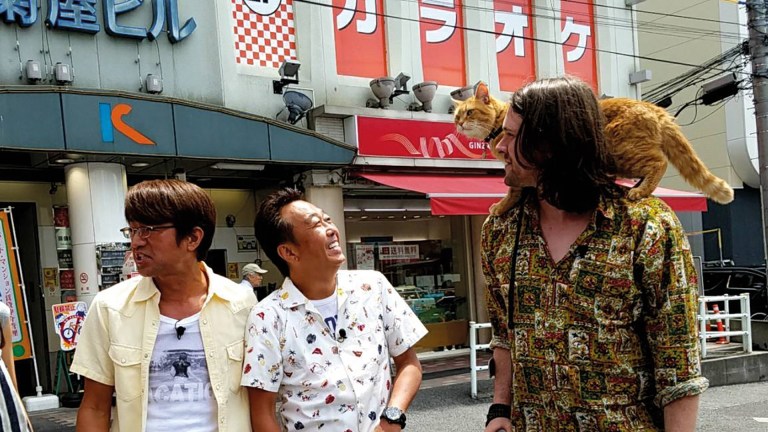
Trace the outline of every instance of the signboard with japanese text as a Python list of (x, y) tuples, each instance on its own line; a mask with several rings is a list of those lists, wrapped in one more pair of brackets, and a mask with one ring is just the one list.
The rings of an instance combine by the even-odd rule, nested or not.
[(388, 75), (386, 53), (386, 43), (383, 10), (383, 0), (333, 0), (336, 58), (337, 74), (342, 75), (369, 78), (375, 78)]
[[(45, 25), (52, 29), (92, 34), (100, 33), (101, 29), (97, 16), (103, 16), (105, 31), (110, 36), (141, 40), (147, 39), (153, 42), (165, 32), (171, 43), (177, 43), (189, 37), (198, 26), (193, 18), (184, 19), (180, 13), (178, 0), (155, 0), (151, 2), (107, 0), (49, 0), (45, 2), (38, 0), (16, 0), (0, 2), (0, 17), (7, 24), (17, 23), (21, 27), (30, 27), (44, 16)], [(141, 7), (146, 2), (152, 9), (152, 22), (145, 26), (127, 25), (126, 21), (135, 23), (135, 19), (125, 15)], [(43, 14), (40, 3), (47, 3), (47, 12)]]
[(379, 245), (378, 248), (379, 259), (382, 261), (403, 260), (415, 260), (419, 259), (419, 245), (415, 244), (410, 245), (406, 244), (399, 244), (395, 245)]
[(233, 7), (232, 15), (234, 20), (235, 46), (235, 54), (237, 63), (247, 65), (278, 69), (283, 61), (290, 59), (296, 59), (296, 48), (295, 25), (293, 7), (293, 0), (266, 1), (252, 0), (231, 0)]
[(598, 80), (595, 45), (594, 4), (592, 0), (564, 0), (560, 2), (561, 12), (561, 40), (566, 73), (580, 78), (589, 84), (597, 93), (599, 84)]
[(24, 304), (24, 300), (21, 290), (21, 281), (19, 271), (19, 264), (16, 259), (12, 234), (8, 209), (0, 209), (0, 300), (10, 308), (12, 317), (10, 321), (14, 359), (19, 360), (30, 358), (32, 354)]
[(454, 123), (443, 122), (378, 118), (358, 116), (356, 119), (357, 129), (358, 155), (363, 156), (373, 156), (419, 158), (462, 159), (494, 159), (486, 143), (480, 140), (471, 139), (457, 132)]
[(71, 302), (52, 305), (52, 311), (55, 331), (60, 336), (60, 347), (61, 351), (73, 351), (76, 347), (78, 338), (82, 327), (81, 325), (87, 313), (87, 304), (81, 301), (79, 302)]
[(531, 0), (494, 0), (494, 15), (496, 38), (496, 49), (500, 88), (504, 91), (513, 92), (526, 83), (532, 81), (536, 78), (533, 20), (531, 14)]
[(418, 0), (421, 49), (421, 57), (425, 81), (437, 81), (439, 85), (459, 87), (465, 85), (466, 76), (463, 23), (462, 0)]

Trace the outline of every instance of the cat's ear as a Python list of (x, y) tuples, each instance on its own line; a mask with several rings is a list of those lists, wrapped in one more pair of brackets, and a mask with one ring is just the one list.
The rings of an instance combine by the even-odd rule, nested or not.
[(480, 100), (485, 104), (490, 104), (490, 96), (488, 88), (485, 83), (481, 81), (477, 84), (474, 97), (478, 100)]

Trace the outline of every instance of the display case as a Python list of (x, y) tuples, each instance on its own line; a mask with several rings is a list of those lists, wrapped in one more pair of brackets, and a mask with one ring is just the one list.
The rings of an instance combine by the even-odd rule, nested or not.
[(96, 245), (98, 279), (99, 291), (108, 288), (120, 282), (126, 255), (130, 248), (130, 243), (124, 242), (117, 242), (115, 243), (104, 243)]

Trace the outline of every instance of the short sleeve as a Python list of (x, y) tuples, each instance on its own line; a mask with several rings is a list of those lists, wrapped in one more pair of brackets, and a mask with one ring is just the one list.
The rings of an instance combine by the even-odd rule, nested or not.
[(70, 371), (105, 385), (114, 386), (114, 365), (108, 352), (110, 346), (109, 325), (107, 308), (102, 303), (98, 295), (92, 303), (82, 326), (77, 342), (77, 347)]
[(509, 291), (503, 292), (497, 274), (497, 270), (493, 262), (499, 246), (498, 242), (501, 236), (495, 228), (499, 221), (498, 217), (489, 216), (482, 226), (481, 239), (481, 257), (483, 274), (486, 284), (485, 299), (492, 330), (492, 338), (490, 342), (490, 348), (498, 347), (508, 349), (510, 348), (507, 329), (507, 305), (505, 301), (505, 295)]
[(245, 353), (241, 386), (256, 388), (271, 392), (277, 392), (283, 379), (283, 365), (280, 338), (284, 331), (282, 322), (275, 308), (256, 305), (252, 310), (247, 320), (245, 332)]
[(708, 380), (701, 376), (697, 322), (697, 299), (698, 287), (689, 244), (679, 223), (670, 210), (650, 218), (646, 225), (637, 250), (636, 274), (639, 274), (647, 308), (644, 319), (648, 342), (654, 365), (654, 375), (657, 392), (655, 403), (661, 408), (679, 398), (701, 394), (708, 386)]
[(382, 315), (387, 343), (389, 350), (391, 356), (396, 357), (402, 354), (412, 347), (429, 332), (413, 312), (411, 308), (393, 287), (383, 274), (377, 272), (377, 282), (381, 290), (383, 311)]

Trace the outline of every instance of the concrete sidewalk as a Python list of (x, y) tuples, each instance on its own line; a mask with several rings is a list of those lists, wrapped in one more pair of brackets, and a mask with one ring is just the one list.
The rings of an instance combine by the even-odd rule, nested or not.
[[(468, 403), (481, 403), (477, 401), (473, 401), (469, 396), (470, 392), (470, 375), (467, 371), (468, 367), (467, 360), (459, 358), (453, 359), (447, 358), (440, 361), (448, 363), (453, 360), (455, 364), (443, 364), (439, 368), (425, 367), (424, 379), (420, 388), (420, 395), (425, 390), (450, 386), (457, 395), (463, 392)], [(36, 432), (73, 432), (75, 428), (75, 422), (77, 414), (77, 408), (59, 408), (57, 409), (30, 413), (30, 419)], [(414, 402), (414, 409), (417, 405), (426, 408), (432, 403), (440, 403), (440, 391), (433, 393), (427, 393), (422, 397), (417, 396)], [(486, 398), (490, 398), (490, 393), (491, 382), (488, 378), (487, 372), (482, 372), (478, 374), (480, 380), (479, 391), (479, 400), (484, 397), (484, 391), (487, 395)], [(419, 428), (412, 428), (409, 423), (408, 430), (428, 430)], [(450, 370), (451, 366), (456, 367)], [(484, 404), (489, 403), (485, 400)]]

